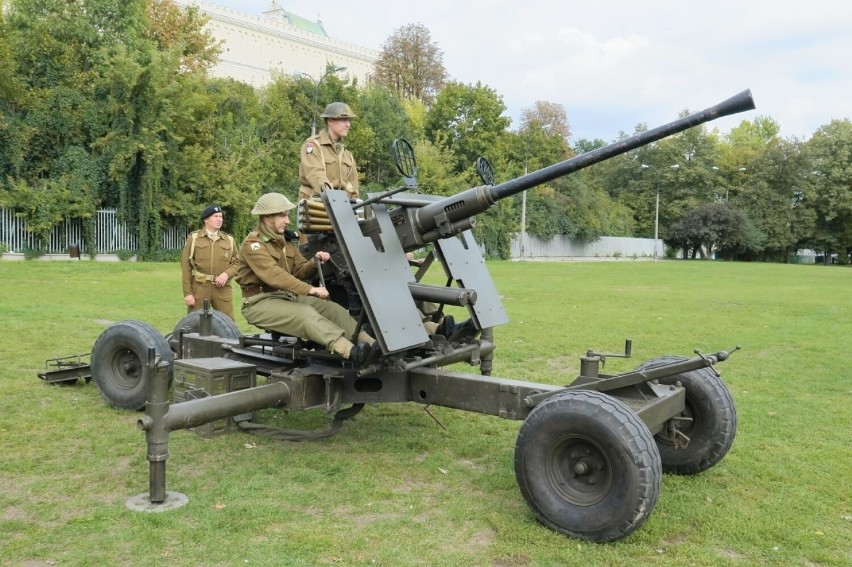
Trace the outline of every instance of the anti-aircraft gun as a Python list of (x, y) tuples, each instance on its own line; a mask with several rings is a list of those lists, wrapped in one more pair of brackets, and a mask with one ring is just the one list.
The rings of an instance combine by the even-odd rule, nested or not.
[[(317, 345), (267, 332), (245, 336), (224, 314), (207, 309), (186, 315), (166, 338), (141, 321), (122, 321), (103, 331), (92, 351), (92, 375), (103, 397), (113, 406), (147, 410), (137, 426), (147, 434), (150, 491), (130, 500), (127, 506), (150, 510), (180, 505), (185, 496), (164, 489), (169, 432), (225, 422), (224, 430), (264, 430), (264, 425), (252, 422), (252, 411), (275, 407), (286, 410), (317, 409), (336, 414), (330, 430), (318, 432), (264, 431), (283, 439), (309, 439), (331, 434), (366, 404), (400, 402), (443, 406), (523, 421), (515, 446), (515, 474), (522, 493), (539, 522), (558, 532), (593, 541), (617, 540), (633, 532), (649, 518), (660, 493), (662, 473), (697, 474), (717, 464), (733, 445), (737, 418), (733, 399), (714, 367), (737, 350), (649, 360), (630, 372), (612, 375), (600, 372), (605, 358), (632, 355), (629, 339), (622, 355), (587, 351), (581, 359), (580, 375), (568, 385), (553, 385), (493, 377), (494, 328), (509, 321), (471, 230), (476, 217), (504, 198), (716, 118), (755, 108), (750, 91), (745, 91), (721, 103), (668, 124), (498, 185), (486, 165), (479, 168), (485, 184), (446, 198), (416, 193), (416, 163), (408, 143), (400, 142), (394, 150), (404, 185), (353, 203), (343, 191), (325, 191), (319, 200), (300, 202), (299, 226), (311, 235), (303, 247), (308, 258), (312, 250), (325, 249), (333, 255), (320, 274), (323, 284), (341, 289), (350, 309), (378, 340), (382, 355), (358, 367)], [(466, 309), (474, 325), (448, 336), (426, 332), (417, 301)], [(445, 286), (421, 284), (423, 271), (437, 261), (448, 281)], [(418, 273), (413, 273), (406, 252), (432, 247)], [(443, 369), (460, 361), (480, 368), (479, 375)], [(183, 387), (169, 404), (170, 381)], [(228, 383), (225, 387), (212, 385), (223, 375)], [(256, 375), (266, 379), (258, 386)]]

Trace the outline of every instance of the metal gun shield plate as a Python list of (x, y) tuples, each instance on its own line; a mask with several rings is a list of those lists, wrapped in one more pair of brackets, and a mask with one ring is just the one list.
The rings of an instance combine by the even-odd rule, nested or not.
[(454, 237), (436, 241), (435, 245), (443, 259), (443, 264), (449, 272), (448, 276), (457, 282), (460, 287), (476, 290), (477, 296), (477, 301), (468, 307), (480, 329), (502, 325), (508, 323), (509, 319), (504, 309), (497, 290), (488, 271), (478, 245), (475, 240), (471, 231), (467, 230)]
[(342, 191), (324, 191), (322, 196), (342, 250), (375, 336), (385, 353), (390, 353), (425, 344), (429, 339), (407, 284), (415, 282), (396, 232), (384, 205), (373, 204), (372, 209), (380, 229), (372, 236), (364, 236), (354, 214), (347, 194)]

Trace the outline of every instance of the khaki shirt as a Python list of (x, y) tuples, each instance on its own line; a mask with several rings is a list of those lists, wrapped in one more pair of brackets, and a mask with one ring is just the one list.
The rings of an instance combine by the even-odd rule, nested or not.
[(351, 198), (357, 198), (359, 194), (358, 174), (354, 158), (351, 152), (344, 147), (342, 143), (333, 144), (327, 131), (324, 129), (316, 135), (309, 138), (303, 143), (300, 154), (300, 162), (299, 171), (301, 187), (299, 193), (299, 199), (309, 198), (322, 192), (324, 184), (328, 184), (334, 189), (346, 190)]
[(203, 276), (214, 276), (210, 281), (225, 271), (228, 275), (230, 281), (237, 274), (238, 254), (232, 237), (221, 230), (218, 234), (219, 238), (213, 241), (204, 228), (189, 234), (187, 238), (181, 257), (183, 297), (193, 294), (192, 287), (194, 280), (194, 272)]
[(306, 259), (299, 251), (295, 244), (281, 237), (274, 240), (254, 231), (247, 236), (240, 249), (240, 260), (236, 280), (243, 287), (255, 287), (263, 285), (280, 290), (288, 291), (297, 295), (307, 295), (312, 286), (304, 281), (316, 275), (317, 269), (316, 264)]

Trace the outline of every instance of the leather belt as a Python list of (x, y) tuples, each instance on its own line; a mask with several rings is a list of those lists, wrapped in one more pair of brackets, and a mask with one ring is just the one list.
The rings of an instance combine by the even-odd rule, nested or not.
[(276, 288), (272, 287), (260, 284), (262, 285), (246, 286), (241, 286), (242, 294), (243, 298), (248, 298), (252, 297), (261, 293), (268, 293), (278, 291), (280, 291)]

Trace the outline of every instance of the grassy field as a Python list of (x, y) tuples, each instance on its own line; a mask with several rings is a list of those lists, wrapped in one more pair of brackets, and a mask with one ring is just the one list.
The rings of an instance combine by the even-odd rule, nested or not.
[[(587, 544), (549, 531), (534, 520), (515, 483), (512, 461), (518, 422), (442, 408), (430, 408), (444, 430), (418, 405), (370, 405), (337, 436), (314, 443), (285, 443), (238, 433), (206, 439), (184, 430), (170, 435), (167, 488), (188, 495), (189, 505), (160, 515), (128, 511), (124, 501), (149, 489), (144, 435), (134, 427), (138, 413), (107, 408), (93, 385), (51, 386), (36, 378), (46, 358), (88, 352), (97, 336), (113, 322), (137, 318), (168, 334), (183, 314), (177, 264), (0, 261), (0, 319), (0, 565), (433, 565), (530, 566), (547, 565), (820, 566), (852, 564), (852, 392), (848, 357), (852, 340), (852, 269), (810, 266), (762, 265), (714, 262), (489, 263), (512, 323), (496, 330), (495, 375), (560, 384), (573, 379), (586, 348), (619, 353), (627, 336), (633, 339), (633, 360), (609, 359), (605, 372), (623, 371), (658, 355), (718, 351), (741, 344), (744, 349), (719, 367), (739, 409), (739, 430), (732, 450), (719, 465), (695, 477), (666, 476), (657, 509), (643, 527), (623, 541), (609, 544)], [(266, 409), (261, 419), (287, 427), (325, 427), (329, 417), (315, 411), (285, 415)]]

